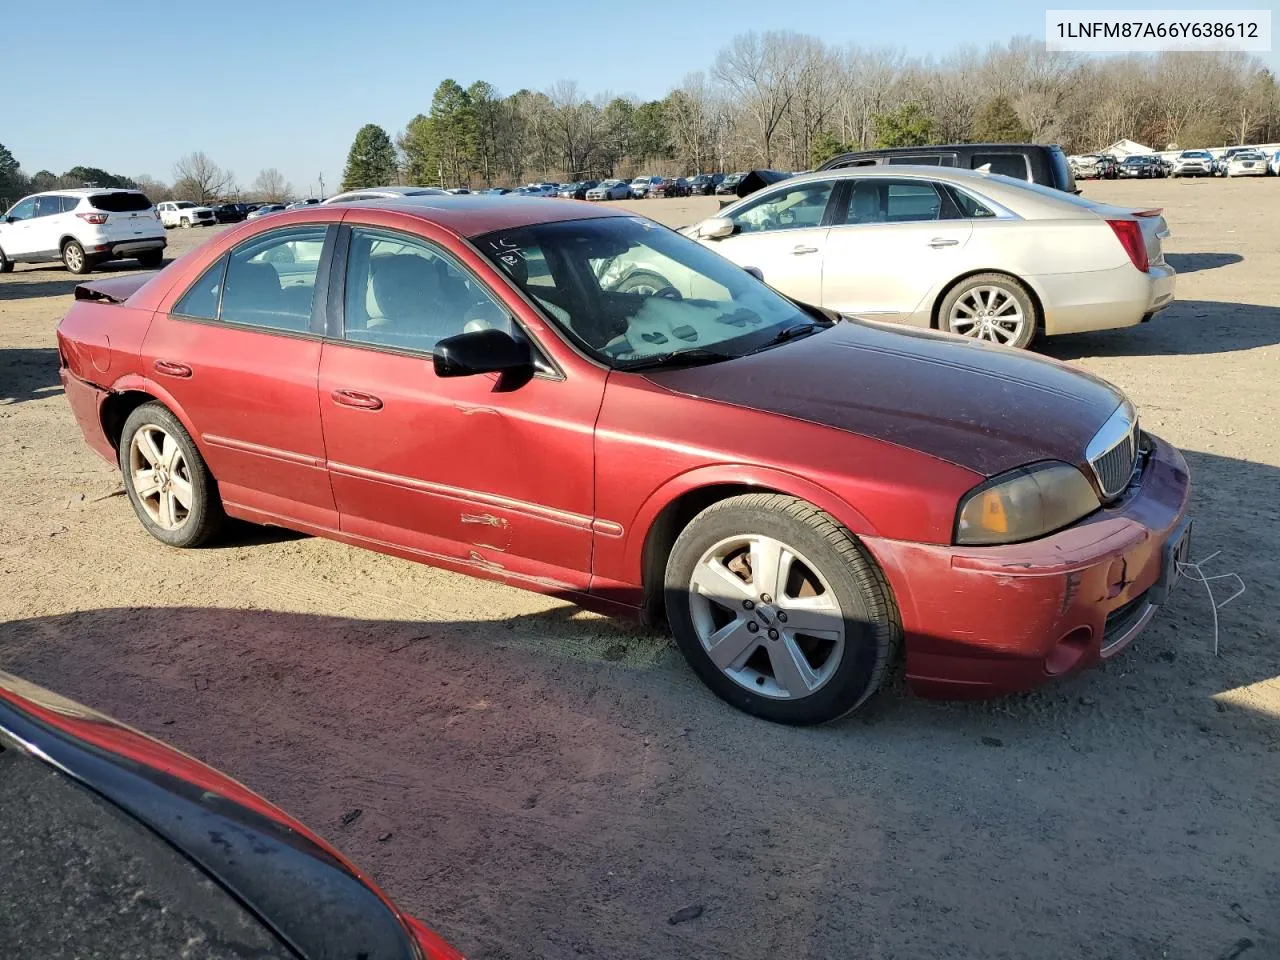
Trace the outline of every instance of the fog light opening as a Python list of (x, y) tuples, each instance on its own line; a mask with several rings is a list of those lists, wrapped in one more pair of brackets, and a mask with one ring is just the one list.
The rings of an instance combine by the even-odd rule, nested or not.
[(1078, 665), (1087, 651), (1092, 637), (1092, 630), (1087, 626), (1081, 626), (1069, 632), (1058, 641), (1045, 660), (1045, 672), (1052, 676), (1058, 676), (1068, 672)]

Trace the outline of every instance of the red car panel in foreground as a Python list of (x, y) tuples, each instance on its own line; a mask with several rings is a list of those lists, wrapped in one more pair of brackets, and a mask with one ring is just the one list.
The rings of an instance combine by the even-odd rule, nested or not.
[(746, 272), (646, 218), (560, 201), (436, 197), (320, 207), (238, 226), (154, 276), (84, 283), (58, 332), (66, 392), (90, 446), (122, 468), (135, 511), (153, 536), (186, 547), (211, 535), (221, 514), (292, 528), (572, 599), (600, 609), (664, 614), (690, 664), (718, 695), (747, 711), (782, 722), (814, 723), (841, 717), (873, 694), (903, 644), (909, 681), (923, 693), (953, 697), (1000, 695), (1094, 663), (1125, 646), (1164, 599), (1187, 548), (1188, 471), (1178, 451), (1139, 429), (1133, 407), (1109, 384), (1054, 361), (939, 334), (844, 321), (784, 299)]

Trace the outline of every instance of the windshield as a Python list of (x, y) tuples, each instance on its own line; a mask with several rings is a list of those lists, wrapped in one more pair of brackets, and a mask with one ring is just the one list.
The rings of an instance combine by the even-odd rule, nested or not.
[(194, 208), (195, 206), (194, 202), (185, 201), (177, 202), (175, 206), (180, 209)]
[(669, 229), (640, 217), (606, 217), (549, 223), (493, 232), (476, 238), (475, 245), (504, 273), (512, 279), (561, 330), (593, 357), (613, 367), (625, 367), (693, 351), (703, 360), (737, 357), (771, 341), (785, 328), (815, 324), (815, 319), (728, 260)]
[(1189, 151), (1182, 154), (1182, 158), (1189, 159), (1209, 159), (1210, 155), (1206, 152), (1194, 151)]

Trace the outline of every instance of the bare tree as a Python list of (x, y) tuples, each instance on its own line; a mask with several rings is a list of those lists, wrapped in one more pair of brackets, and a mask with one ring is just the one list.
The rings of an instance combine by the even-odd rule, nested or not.
[(183, 198), (202, 203), (217, 199), (227, 192), (233, 186), (234, 178), (231, 171), (222, 169), (202, 151), (197, 151), (181, 157), (174, 166), (174, 192)]
[(265, 201), (276, 203), (283, 201), (292, 195), (292, 187), (277, 168), (267, 168), (260, 171), (252, 186), (252, 191)]
[(775, 157), (775, 137), (791, 105), (795, 93), (796, 70), (802, 53), (805, 37), (789, 32), (768, 32), (762, 35), (751, 32), (737, 37), (717, 56), (712, 74), (734, 94), (751, 123), (760, 158), (766, 167), (772, 167)]

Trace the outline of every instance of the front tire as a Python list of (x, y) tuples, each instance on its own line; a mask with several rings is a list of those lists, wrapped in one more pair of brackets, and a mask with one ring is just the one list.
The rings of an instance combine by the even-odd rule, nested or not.
[(877, 566), (845, 528), (807, 502), (779, 494), (751, 494), (720, 501), (698, 514), (678, 536), (666, 565), (664, 592), (667, 617), (678, 646), (695, 672), (716, 695), (743, 711), (781, 724), (810, 725), (834, 721), (857, 709), (881, 686), (897, 650), (902, 630), (891, 592)]
[(1024, 350), (1034, 339), (1041, 319), (1034, 300), (1025, 286), (1011, 276), (998, 273), (983, 273), (965, 279), (950, 290), (940, 304), (938, 315), (940, 328), (962, 336)]
[(163, 544), (182, 548), (197, 547), (218, 532), (224, 517), (217, 486), (200, 453), (179, 420), (159, 402), (150, 402), (137, 407), (125, 421), (119, 447), (119, 462), (129, 499), (144, 529)]
[(85, 274), (91, 272), (93, 264), (78, 241), (70, 240), (63, 246), (62, 257), (64, 265), (68, 271), (74, 274)]
[(182, 229), (189, 229), (191, 226), (191, 222), (189, 218), (183, 217), (180, 221), (180, 225)]

